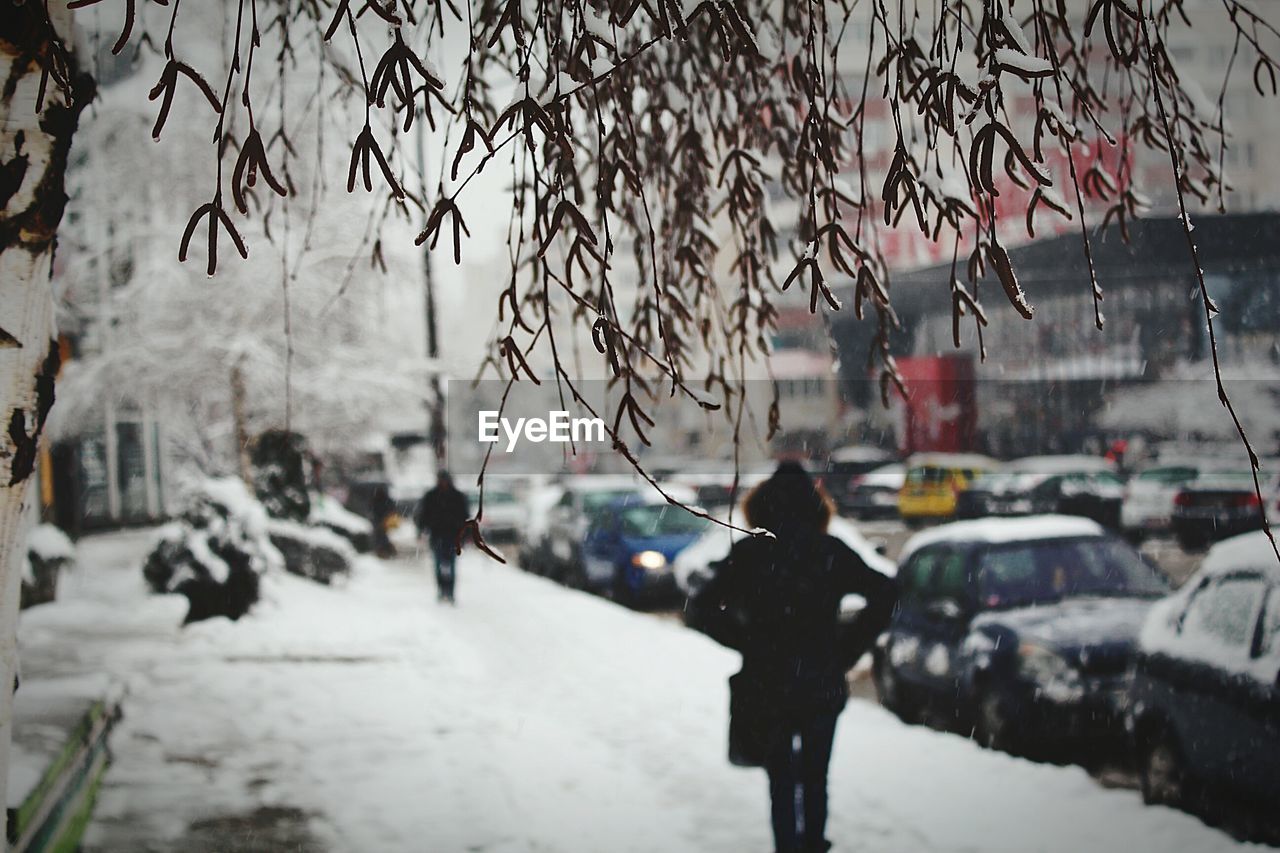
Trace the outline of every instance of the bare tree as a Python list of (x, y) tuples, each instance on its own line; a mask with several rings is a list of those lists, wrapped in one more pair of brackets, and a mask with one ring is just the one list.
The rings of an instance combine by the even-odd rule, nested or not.
[[(1188, 238), (1188, 261), (1200, 270), (1183, 194), (1222, 198), (1227, 122), (1182, 78), (1167, 46), (1170, 32), (1189, 25), (1186, 0), (1092, 0), (1085, 9), (1065, 0), (856, 0), (749, 3), (744, 0), (566, 0), (530, 4), (512, 0), (226, 0), (231, 47), (215, 66), (183, 53), (183, 0), (4, 0), (0, 41), (7, 72), (0, 98), (0, 231), (6, 431), (0, 504), (0, 555), (4, 568), (1, 653), (12, 672), (19, 508), (54, 387), (48, 269), (63, 199), (62, 173), (77, 114), (93, 90), (76, 72), (67, 9), (95, 6), (118, 14), (122, 27), (114, 48), (154, 51), (164, 66), (150, 96), (156, 103), (155, 137), (161, 138), (176, 100), (205, 104), (216, 183), (176, 238), (180, 258), (199, 255), (210, 276), (231, 256), (248, 254), (240, 217), (271, 215), (272, 196), (290, 196), (291, 103), (263, 109), (280, 74), (309, 74), (357, 97), (361, 119), (348, 137), (347, 189), (383, 195), (388, 215), (426, 215), (418, 240), (458, 262), (467, 230), (459, 200), (481, 169), (510, 169), (510, 281), (495, 311), (502, 325), (490, 364), (511, 381), (555, 382), (564, 398), (583, 404), (562, 355), (565, 337), (575, 325), (588, 331), (621, 392), (610, 422), (616, 450), (634, 461), (632, 444), (645, 440), (653, 391), (684, 395), (741, 421), (744, 364), (767, 351), (778, 291), (804, 287), (813, 311), (839, 308), (831, 283), (844, 276), (856, 282), (853, 312), (878, 328), (874, 353), (884, 396), (899, 380), (888, 345), (895, 315), (879, 229), (905, 224), (950, 247), (954, 271), (947, 293), (958, 340), (961, 323), (987, 324), (976, 281), (991, 268), (1006, 298), (1028, 320), (1034, 313), (999, 235), (1001, 175), (1031, 190), (1025, 220), (1048, 214), (1077, 219), (1083, 257), (1092, 271), (1087, 210), (1100, 204), (1121, 224), (1139, 213), (1140, 199), (1126, 151), (1142, 146), (1167, 152)], [(1276, 94), (1276, 31), (1246, 0), (1220, 0), (1221, 20), (1236, 44), (1224, 74), (1251, 74), (1259, 93)], [(423, 194), (407, 176), (404, 136), (418, 120), (447, 128), (447, 155)], [(886, 100), (893, 125), (892, 158), (882, 171), (865, 158), (866, 103)], [(1078, 161), (1083, 143), (1119, 149), (1115, 170)], [(440, 71), (428, 59), (462, 36), (461, 67)], [(1103, 326), (1103, 283), (1091, 274), (1096, 326)], [(1052, 152), (1069, 164), (1065, 179), (1043, 167)], [(622, 267), (635, 270), (640, 287), (619, 288)], [(538, 353), (548, 353), (553, 376), (537, 375)], [(1200, 278), (1209, 329), (1215, 311)]]

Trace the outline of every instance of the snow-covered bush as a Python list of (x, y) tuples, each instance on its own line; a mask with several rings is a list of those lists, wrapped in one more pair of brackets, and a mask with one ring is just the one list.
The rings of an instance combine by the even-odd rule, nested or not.
[(260, 573), (283, 565), (283, 559), (268, 536), (268, 515), (240, 480), (226, 478), (199, 482), (188, 496), (188, 506), (181, 519), (162, 528), (159, 539), (143, 565), (144, 577), (152, 590), (158, 593), (180, 593), (189, 600), (189, 610), (184, 622), (188, 623), (216, 616), (225, 616), (234, 620), (244, 615), (257, 600)]
[(55, 600), (59, 574), (65, 568), (74, 564), (76, 556), (75, 546), (67, 535), (54, 525), (42, 524), (34, 528), (28, 536), (27, 549), (23, 567), (20, 601), (20, 607), (24, 609), (39, 604)]
[(273, 518), (269, 520), (267, 529), (270, 540), (283, 557), (286, 570), (326, 585), (330, 583), (334, 576), (348, 574), (356, 557), (356, 551), (347, 539), (327, 528), (307, 526), (286, 520)]
[(347, 540), (358, 553), (369, 553), (372, 549), (373, 526), (367, 519), (348, 510), (337, 500), (331, 496), (318, 493), (311, 496), (311, 509), (308, 521), (312, 526), (325, 528), (332, 531)]
[(305, 439), (297, 433), (280, 430), (268, 430), (259, 435), (253, 444), (251, 457), (254, 488), (257, 497), (271, 517), (302, 522), (309, 517), (310, 503), (306, 485)]

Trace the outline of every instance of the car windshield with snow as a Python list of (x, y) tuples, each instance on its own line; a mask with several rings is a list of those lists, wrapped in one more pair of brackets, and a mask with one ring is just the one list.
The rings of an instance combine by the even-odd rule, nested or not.
[(978, 579), (978, 597), (989, 609), (1023, 607), (1038, 604), (1056, 603), (1069, 598), (1097, 596), (1106, 597), (1158, 597), (1168, 589), (1133, 549), (1119, 540), (1101, 536), (1090, 537), (1050, 540), (990, 546), (982, 556)]
[(873, 657), (873, 674), (882, 702), (906, 720), (940, 717), (992, 747), (1032, 752), (1051, 750), (1073, 740), (1121, 740), (1127, 672), (1139, 628), (1152, 601), (1168, 591), (1166, 581), (1129, 546), (1090, 520), (1062, 515), (956, 522), (918, 535), (906, 544), (899, 569), (901, 607), (890, 629), (880, 639)]

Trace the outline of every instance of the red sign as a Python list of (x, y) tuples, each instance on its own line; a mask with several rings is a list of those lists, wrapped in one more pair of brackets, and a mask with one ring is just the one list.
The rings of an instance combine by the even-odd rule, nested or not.
[(925, 357), (910, 357), (898, 359), (897, 364), (906, 386), (906, 398), (899, 394), (902, 430), (900, 436), (901, 449), (904, 453), (927, 452), (965, 452), (974, 450), (977, 416), (973, 361), (970, 355), (956, 354)]

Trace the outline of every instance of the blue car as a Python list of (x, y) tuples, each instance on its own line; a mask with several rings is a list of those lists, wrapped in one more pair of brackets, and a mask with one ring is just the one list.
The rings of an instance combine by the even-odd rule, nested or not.
[(587, 588), (627, 604), (678, 599), (679, 593), (672, 568), (676, 555), (704, 533), (709, 522), (659, 498), (629, 495), (612, 502), (596, 514), (584, 538), (582, 547)]

